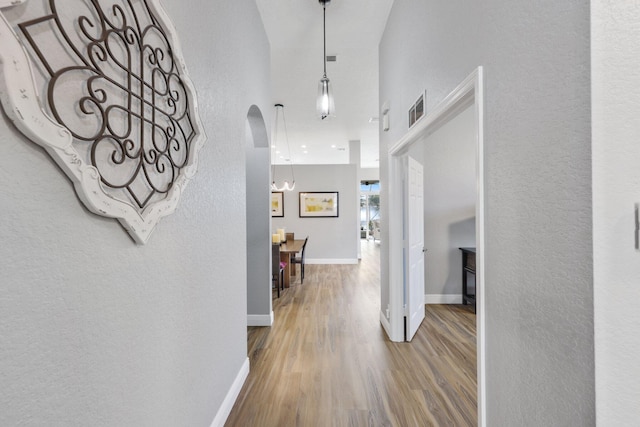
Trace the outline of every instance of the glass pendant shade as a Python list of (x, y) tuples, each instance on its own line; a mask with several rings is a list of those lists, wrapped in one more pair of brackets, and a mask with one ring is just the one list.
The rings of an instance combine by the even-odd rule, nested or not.
[(319, 0), (321, 5), (323, 6), (323, 63), (324, 67), (323, 72), (323, 76), (319, 83), (318, 88), (317, 109), (317, 113), (322, 120), (326, 118), (335, 116), (335, 107), (333, 95), (333, 92), (330, 81), (327, 76), (327, 69), (326, 64), (327, 60), (326, 49), (326, 6), (331, 0)]
[(335, 117), (335, 106), (334, 102), (333, 93), (330, 81), (325, 74), (319, 82), (318, 88), (317, 109), (318, 114), (322, 120), (328, 117)]

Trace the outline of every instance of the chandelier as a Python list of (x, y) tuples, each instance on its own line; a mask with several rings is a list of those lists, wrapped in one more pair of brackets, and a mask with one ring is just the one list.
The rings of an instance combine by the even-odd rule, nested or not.
[[(287, 134), (286, 123), (283, 104), (275, 104), (276, 113), (275, 114), (275, 120), (272, 147), (274, 152), (272, 155), (272, 169), (271, 174), (272, 178), (271, 189), (273, 191), (292, 191), (295, 187), (295, 179), (293, 169), (293, 162), (291, 155), (289, 143)], [(284, 130), (284, 137), (287, 149), (287, 156), (284, 160), (290, 163), (291, 184), (287, 179), (280, 188), (276, 183), (276, 173), (275, 154), (279, 154), (278, 147), (279, 143), (278, 138), (279, 134), (280, 112), (282, 116), (282, 122)]]

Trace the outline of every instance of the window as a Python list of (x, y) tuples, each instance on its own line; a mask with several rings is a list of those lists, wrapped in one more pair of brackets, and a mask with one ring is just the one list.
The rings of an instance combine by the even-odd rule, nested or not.
[(379, 181), (362, 181), (361, 184), (360, 207), (360, 222), (361, 238), (375, 237), (374, 231), (379, 228), (380, 214), (380, 201), (379, 192), (380, 188)]

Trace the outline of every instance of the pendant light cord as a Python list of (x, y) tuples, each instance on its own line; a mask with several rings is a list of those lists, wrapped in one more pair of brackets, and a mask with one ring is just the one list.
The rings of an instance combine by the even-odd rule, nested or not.
[(287, 145), (287, 151), (288, 151), (290, 167), (292, 179), (292, 184), (295, 185), (295, 178), (293, 170), (293, 159), (292, 159), (290, 147), (288, 138), (288, 134), (285, 115), (284, 108), (283, 106), (282, 109), (283, 123), (284, 127), (285, 137)]
[[(278, 138), (279, 133), (278, 132), (278, 117), (279, 115), (278, 104), (276, 104), (275, 123), (274, 141), (273, 145), (275, 150), (274, 151), (274, 157), (275, 157), (275, 152), (277, 152)], [(272, 180), (272, 190), (273, 190), (276, 184), (276, 169), (275, 158), (274, 159), (273, 157), (271, 166), (272, 172), (271, 170)]]
[(326, 77), (326, 3), (323, 3), (323, 51), (324, 57), (323, 55), (324, 71), (324, 77)]
[(277, 188), (276, 183), (276, 168), (275, 159), (273, 159), (272, 164), (272, 190), (282, 191), (283, 190), (287, 190), (292, 191), (295, 187), (295, 178), (293, 168), (293, 162), (289, 143), (288, 136), (284, 107), (282, 104), (276, 104), (275, 125), (275, 140), (274, 145), (276, 150), (277, 150), (279, 130), (279, 119), (280, 108), (282, 111), (282, 119), (284, 127), (285, 138), (287, 147), (288, 160), (290, 165), (290, 169), (292, 180), (291, 185), (288, 185), (288, 181), (285, 180), (285, 184), (282, 189)]

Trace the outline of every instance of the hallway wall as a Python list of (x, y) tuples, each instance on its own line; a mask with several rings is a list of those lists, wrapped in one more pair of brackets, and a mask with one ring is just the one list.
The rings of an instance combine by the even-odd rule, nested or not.
[[(272, 231), (284, 227), (287, 232), (294, 232), (297, 240), (309, 235), (309, 241), (305, 251), (305, 262), (311, 264), (350, 264), (357, 263), (359, 239), (359, 194), (356, 190), (357, 184), (357, 168), (355, 164), (338, 164), (334, 165), (295, 165), (293, 168), (296, 184), (294, 191), (284, 191), (284, 217), (272, 217)], [(299, 193), (304, 191), (315, 192), (338, 192), (338, 217), (299, 218)], [(290, 177), (290, 166), (276, 166), (276, 175), (280, 177)]]
[[(484, 66), (485, 104), (486, 276), (486, 420), (488, 426), (591, 425), (595, 424), (591, 194), (589, 19), (589, 3), (577, 0), (539, 3), (523, 0), (449, 1), (403, 0), (394, 4), (380, 47), (380, 103), (390, 102), (390, 132), (381, 132), (380, 154), (383, 207), (388, 199), (388, 148), (407, 132), (407, 111), (420, 93), (427, 90), (427, 113), (478, 66)], [(389, 272), (385, 265), (382, 271), (382, 308), (387, 308)], [(382, 259), (388, 259), (387, 225), (383, 220)], [(388, 218), (388, 206), (383, 209), (382, 218)]]
[[(0, 425), (167, 426), (210, 426), (247, 359), (245, 140), (247, 110), (255, 103), (262, 112), (271, 111), (269, 46), (254, 0), (226, 2), (165, 0), (161, 1), (177, 29), (188, 69), (198, 93), (200, 113), (208, 138), (199, 154), (198, 172), (184, 192), (176, 212), (162, 220), (145, 246), (136, 245), (117, 221), (90, 214), (78, 200), (68, 179), (45, 153), (20, 134), (4, 114), (0, 119), (0, 266)], [(43, 2), (28, 2), (20, 8)]]

